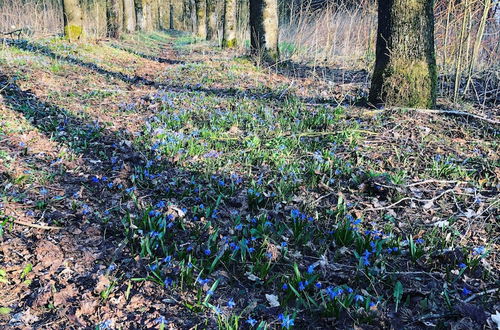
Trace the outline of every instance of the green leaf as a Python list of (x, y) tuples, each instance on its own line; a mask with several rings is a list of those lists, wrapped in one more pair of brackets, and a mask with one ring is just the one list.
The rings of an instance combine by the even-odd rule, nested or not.
[(0, 315), (5, 315), (9, 314), (12, 310), (10, 308), (4, 307), (0, 307)]

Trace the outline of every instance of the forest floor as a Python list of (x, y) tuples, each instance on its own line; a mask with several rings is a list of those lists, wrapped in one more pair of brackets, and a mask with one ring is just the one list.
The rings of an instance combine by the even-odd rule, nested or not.
[(260, 67), (238, 51), (224, 51), (182, 34), (171, 32), (126, 36), (120, 41), (103, 40), (92, 44), (69, 44), (58, 38), (10, 42), (0, 46), (0, 326), (11, 328), (177, 329), (298, 328), (417, 329), (422, 328), (495, 329), (500, 320), (491, 316), (500, 311), (499, 208), (500, 171), (498, 109), (467, 106), (469, 113), (488, 119), (407, 109), (370, 109), (359, 105), (367, 93), (368, 71), (339, 68), (315, 69), (292, 63), (270, 68)]

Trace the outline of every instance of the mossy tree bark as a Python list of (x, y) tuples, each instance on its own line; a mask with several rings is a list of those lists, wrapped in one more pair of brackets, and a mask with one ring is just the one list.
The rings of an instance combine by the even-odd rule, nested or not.
[(237, 5), (236, 0), (224, 0), (224, 8), (223, 27), (223, 31), (222, 48), (231, 48), (236, 47), (237, 43), (236, 35), (237, 17), (236, 13)]
[(123, 15), (122, 17), (123, 10), (122, 5), (122, 1), (118, 0), (107, 0), (106, 3), (107, 32), (107, 36), (111, 38), (119, 38), (121, 34), (122, 30), (123, 22)]
[(71, 42), (74, 42), (83, 39), (84, 35), (84, 27), (82, 10), (79, 3), (79, 0), (62, 0), (63, 10), (64, 32), (65, 37)]
[(195, 1), (196, 17), (196, 32), (197, 36), (201, 38), (206, 39), (207, 35), (207, 0), (197, 0)]
[(134, 0), (123, 0), (123, 20), (124, 30), (128, 33), (134, 32), (136, 28), (136, 16)]
[(374, 105), (392, 105), (412, 107), (434, 107), (436, 102), (437, 74), (434, 41), (434, 27), (433, 0), (378, 0), (378, 22), (376, 60), (369, 97), (369, 101)]
[(252, 53), (261, 56), (264, 60), (277, 62), (279, 59), (279, 44), (278, 9), (278, 5), (277, 0), (250, 0), (250, 22), (251, 44)]
[(217, 32), (218, 28), (217, 19), (217, 4), (216, 0), (207, 0), (207, 34), (206, 39), (209, 40), (213, 40), (217, 38)]

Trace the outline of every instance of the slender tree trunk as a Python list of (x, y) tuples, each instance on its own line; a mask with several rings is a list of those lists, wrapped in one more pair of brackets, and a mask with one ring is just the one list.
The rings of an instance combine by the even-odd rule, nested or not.
[(106, 5), (107, 29), (107, 36), (111, 38), (118, 38), (120, 37), (123, 24), (122, 8), (121, 4), (123, 3), (119, 0), (107, 0)]
[(266, 60), (277, 61), (279, 58), (279, 48), (278, 43), (279, 39), (278, 16), (278, 7), (277, 0), (250, 0), (250, 22), (251, 44), (252, 53), (262, 56)]
[(413, 107), (434, 107), (436, 102), (437, 73), (434, 43), (434, 27), (433, 0), (378, 0), (378, 22), (376, 60), (369, 97), (370, 102), (374, 105), (379, 105), (383, 104)]
[(128, 33), (134, 32), (136, 28), (136, 16), (134, 0), (123, 0), (123, 20), (124, 30)]
[(196, 33), (198, 37), (205, 39), (207, 38), (207, 0), (196, 0), (195, 4), (196, 8)]
[(84, 28), (82, 11), (78, 0), (63, 0), (62, 5), (63, 3), (64, 36), (71, 42), (83, 39), (84, 35)]
[(151, 32), (154, 28), (153, 27), (153, 20), (152, 1), (150, 0), (142, 0), (143, 16), (143, 31)]
[(224, 0), (224, 8), (223, 29), (223, 33), (222, 48), (232, 48), (237, 45), (236, 34), (236, 27), (237, 23), (236, 18), (236, 11), (237, 5), (236, 0)]
[(217, 32), (218, 28), (217, 19), (217, 5), (216, 0), (207, 0), (207, 40), (212, 40), (217, 38)]

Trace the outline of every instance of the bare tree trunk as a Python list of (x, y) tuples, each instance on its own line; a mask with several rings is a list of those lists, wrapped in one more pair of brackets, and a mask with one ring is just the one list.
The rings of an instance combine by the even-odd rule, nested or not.
[(423, 107), (432, 108), (436, 104), (437, 73), (434, 43), (434, 27), (433, 0), (378, 0), (378, 22), (376, 60), (369, 97), (370, 102), (376, 106), (381, 104), (414, 107)]
[(107, 36), (111, 38), (119, 38), (121, 34), (122, 30), (123, 23), (122, 8), (122, 2), (119, 0), (107, 0), (106, 4), (107, 30)]
[(123, 0), (123, 20), (124, 30), (128, 33), (134, 32), (136, 28), (136, 16), (134, 0)]
[(278, 7), (277, 0), (250, 0), (250, 24), (251, 44), (252, 52), (261, 56), (266, 60), (277, 61), (279, 60), (279, 47), (278, 43), (279, 39), (278, 16)]
[(71, 42), (83, 39), (84, 35), (83, 17), (81, 8), (78, 0), (63, 0), (62, 5), (63, 3), (64, 36)]
[(207, 0), (207, 40), (212, 40), (217, 38), (217, 32), (218, 28), (217, 19), (217, 10), (216, 12), (217, 5), (216, 0)]
[(134, 0), (136, 16), (136, 30), (144, 30), (144, 19), (143, 4), (143, 0)]
[(236, 11), (237, 5), (236, 0), (224, 0), (224, 8), (223, 29), (223, 33), (222, 48), (232, 48), (237, 45), (236, 34), (236, 27), (237, 23), (236, 18)]
[(205, 39), (207, 38), (207, 0), (196, 0), (195, 4), (196, 8), (196, 33), (198, 37)]

